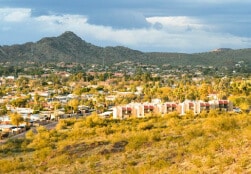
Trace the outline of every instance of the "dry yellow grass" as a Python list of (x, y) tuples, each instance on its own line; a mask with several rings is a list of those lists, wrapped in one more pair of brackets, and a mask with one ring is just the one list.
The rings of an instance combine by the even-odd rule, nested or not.
[(103, 120), (96, 117), (89, 117), (88, 119), (68, 120), (59, 123), (56, 130), (38, 129), (38, 133), (34, 135), (30, 135), (25, 139), (8, 142), (1, 146), (0, 173), (98, 173), (186, 173), (251, 173), (251, 116), (247, 114), (235, 115), (226, 114), (221, 114), (216, 117), (198, 117), (194, 119), (189, 118), (169, 117), (154, 117), (142, 119), (114, 120)]

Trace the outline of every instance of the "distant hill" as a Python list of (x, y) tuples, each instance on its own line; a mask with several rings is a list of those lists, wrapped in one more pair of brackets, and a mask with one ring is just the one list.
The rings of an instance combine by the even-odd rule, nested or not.
[(72, 32), (68, 31), (57, 37), (47, 37), (42, 39), (35, 43), (30, 42), (20, 45), (4, 46), (0, 46), (0, 62), (9, 62), (12, 64), (31, 62), (47, 63), (56, 62), (74, 62), (92, 64), (102, 64), (104, 61), (106, 65), (110, 65), (127, 60), (137, 62), (144, 64), (148, 64), (161, 65), (165, 64), (176, 65), (203, 65), (208, 66), (212, 65), (221, 66), (232, 66), (240, 61), (244, 61), (246, 65), (251, 65), (251, 49), (245, 49), (235, 50), (222, 48), (209, 52), (192, 54), (176, 53), (160, 53), (156, 52), (152, 53), (146, 53), (120, 46), (114, 47), (99, 47), (86, 42)]

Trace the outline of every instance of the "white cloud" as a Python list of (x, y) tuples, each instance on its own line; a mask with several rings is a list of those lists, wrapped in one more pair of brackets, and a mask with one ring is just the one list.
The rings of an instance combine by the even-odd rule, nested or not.
[[(59, 35), (65, 31), (72, 31), (87, 41), (102, 46), (108, 46), (103, 43), (111, 45), (123, 45), (135, 49), (146, 51), (160, 51), (195, 52), (206, 51), (221, 47), (240, 48), (247, 47), (251, 47), (251, 42), (250, 38), (246, 38), (234, 36), (227, 33), (222, 33), (215, 30), (216, 26), (206, 24), (195, 18), (183, 16), (177, 17), (149, 17), (145, 19), (153, 26), (148, 28), (130, 29), (115, 29), (111, 27), (89, 24), (87, 16), (81, 15), (45, 15), (36, 17), (31, 15), (31, 9), (0, 9), (0, 23), (4, 23), (0, 28), (1, 32), (0, 33), (1, 42), (5, 44), (3, 40), (14, 40), (18, 38), (23, 42), (34, 41), (38, 40), (42, 37), (49, 36), (55, 36)], [(159, 27), (156, 27), (157, 23)]]
[(179, 16), (177, 17), (152, 17), (146, 18), (148, 22), (149, 22), (153, 24), (157, 22), (161, 22), (160, 23), (165, 25), (180, 26), (185, 26), (190, 24), (194, 24), (193, 25), (197, 23), (196, 21), (188, 17), (184, 16)]
[(84, 35), (87, 34), (98, 40), (101, 42), (104, 41), (110, 41), (127, 46), (131, 48), (138, 49), (146, 51), (167, 51), (190, 52), (197, 52), (206, 51), (221, 47), (240, 48), (247, 47), (251, 47), (250, 38), (247, 42), (243, 42), (246, 38), (237, 37), (229, 34), (210, 32), (205, 30), (196, 30), (180, 32), (168, 32), (165, 30), (160, 30), (152, 28), (151, 29), (115, 30), (111, 28), (107, 27), (95, 26), (87, 24), (84, 28), (86, 29)]
[(7, 22), (21, 22), (29, 18), (31, 14), (31, 9), (21, 8), (0, 8), (0, 20)]
[(203, 24), (198, 20), (194, 18), (183, 16), (176, 16), (174, 17), (150, 17), (145, 19), (154, 26), (156, 26), (156, 24), (160, 24), (163, 28), (170, 30), (170, 29), (181, 30), (188, 30), (197, 29), (195, 30), (208, 28), (210, 27)]
[[(39, 29), (42, 30), (44, 32), (63, 32), (66, 30), (79, 31), (84, 24), (86, 24), (87, 20), (88, 19), (84, 16), (78, 15), (63, 15), (59, 16), (54, 15), (50, 16), (42, 16), (34, 18), (33, 20), (37, 23), (43, 28)], [(42, 27), (45, 26), (47, 27)]]

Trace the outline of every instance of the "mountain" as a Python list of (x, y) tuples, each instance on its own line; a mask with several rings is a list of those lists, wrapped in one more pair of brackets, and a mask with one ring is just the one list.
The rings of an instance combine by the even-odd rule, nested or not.
[(43, 62), (60, 62), (62, 61), (67, 62), (80, 61), (86, 59), (94, 59), (100, 56), (100, 52), (103, 49), (87, 43), (73, 33), (71, 32), (66, 32), (58, 37), (52, 37), (44, 38), (35, 43), (28, 43), (21, 45), (5, 46), (1, 48), (5, 54), (4, 56), (0, 55), (1, 61), (3, 60), (5, 61), (7, 60), (11, 62), (14, 60), (18, 62), (24, 61)]
[(104, 61), (106, 65), (111, 65), (115, 63), (129, 60), (130, 61), (138, 62), (143, 64), (164, 65), (162, 64), (179, 65), (204, 65), (208, 66), (212, 65), (223, 66), (233, 66), (240, 61), (244, 61), (246, 65), (251, 65), (251, 49), (247, 49), (233, 50), (224, 48), (209, 52), (192, 54), (176, 53), (157, 53), (159, 52), (146, 53), (120, 46), (114, 47), (99, 47), (86, 42), (72, 32), (68, 31), (57, 37), (49, 37), (43, 38), (37, 42), (34, 43), (30, 42), (20, 45), (4, 46), (0, 46), (0, 63), (9, 62), (13, 64), (31, 62), (47, 63), (56, 62), (74, 62), (92, 64), (102, 64)]
[(212, 51), (214, 51), (215, 52), (226, 51), (233, 50), (230, 48), (218, 48)]

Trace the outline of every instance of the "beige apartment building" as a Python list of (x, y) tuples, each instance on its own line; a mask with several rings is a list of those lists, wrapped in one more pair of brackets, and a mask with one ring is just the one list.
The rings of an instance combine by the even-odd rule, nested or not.
[(185, 100), (184, 102), (180, 103), (173, 102), (157, 103), (130, 103), (126, 105), (121, 106), (117, 106), (113, 108), (113, 118), (116, 119), (123, 119), (133, 117), (141, 118), (146, 116), (148, 114), (153, 113), (162, 115), (165, 114), (176, 111), (177, 112), (181, 115), (184, 115), (189, 112), (193, 112), (195, 114), (199, 114), (203, 111), (207, 111), (208, 112), (212, 109), (217, 109), (221, 111), (232, 111), (233, 109), (233, 103), (228, 100), (213, 100), (206, 102), (201, 100), (197, 101)]

